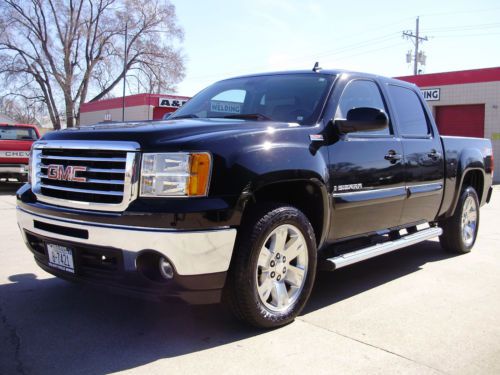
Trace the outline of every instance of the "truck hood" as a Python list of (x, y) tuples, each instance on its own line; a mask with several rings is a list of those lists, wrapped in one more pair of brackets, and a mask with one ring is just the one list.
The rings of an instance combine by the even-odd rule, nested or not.
[(208, 141), (215, 138), (220, 139), (221, 137), (228, 140), (251, 134), (255, 135), (279, 132), (288, 129), (300, 127), (299, 124), (268, 121), (257, 121), (226, 119), (182, 119), (178, 120), (169, 120), (158, 122), (135, 122), (102, 124), (62, 130), (46, 134), (42, 140), (68, 140), (133, 141), (138, 142), (143, 150), (151, 150), (160, 147), (177, 146)]

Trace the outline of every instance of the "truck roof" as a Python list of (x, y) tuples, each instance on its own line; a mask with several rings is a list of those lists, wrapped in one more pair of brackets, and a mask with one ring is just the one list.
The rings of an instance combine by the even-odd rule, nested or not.
[(19, 127), (28, 127), (37, 129), (36, 125), (30, 124), (14, 124), (4, 123), (0, 123), (0, 126), (4, 126)]
[(282, 75), (305, 74), (309, 74), (314, 75), (314, 74), (341, 75), (353, 75), (365, 77), (374, 79), (388, 83), (393, 83), (404, 86), (415, 87), (414, 83), (411, 83), (397, 79), (369, 73), (348, 70), (338, 69), (321, 69), (316, 72), (311, 70), (304, 70), (282, 71), (269, 72), (252, 74), (237, 76), (221, 80), (223, 81), (231, 79), (240, 78), (246, 78), (263, 76), (272, 75)]

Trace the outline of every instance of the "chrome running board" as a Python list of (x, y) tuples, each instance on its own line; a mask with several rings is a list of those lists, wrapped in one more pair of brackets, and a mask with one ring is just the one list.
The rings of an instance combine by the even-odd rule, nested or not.
[(329, 269), (334, 270), (359, 262), (387, 253), (409, 246), (413, 245), (432, 238), (440, 236), (443, 232), (441, 228), (437, 227), (431, 227), (412, 234), (405, 235), (399, 239), (378, 244), (330, 258), (326, 259), (325, 262), (330, 264)]

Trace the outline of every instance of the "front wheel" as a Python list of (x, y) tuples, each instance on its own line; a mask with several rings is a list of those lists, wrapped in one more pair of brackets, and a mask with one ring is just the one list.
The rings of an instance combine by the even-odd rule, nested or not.
[(287, 206), (266, 205), (257, 207), (243, 225), (239, 236), (228, 279), (227, 300), (234, 314), (240, 319), (257, 327), (266, 328), (278, 327), (293, 321), (306, 304), (313, 286), (316, 268), (316, 245), (314, 232), (309, 221), (303, 213), (295, 207)]
[(476, 240), (479, 226), (479, 202), (477, 194), (473, 187), (468, 187), (463, 190), (456, 207), (454, 215), (442, 223), (443, 234), (440, 238), (441, 246), (447, 251), (454, 253), (462, 254), (470, 252)]

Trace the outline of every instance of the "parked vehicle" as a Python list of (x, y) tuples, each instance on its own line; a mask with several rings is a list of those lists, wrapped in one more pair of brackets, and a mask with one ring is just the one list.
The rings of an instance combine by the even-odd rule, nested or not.
[(164, 123), (130, 123), (95, 126), (49, 133), (33, 146), (31, 181), (18, 191), (18, 220), (24, 240), (41, 268), (62, 278), (157, 299), (177, 297), (191, 303), (227, 302), (237, 317), (258, 327), (275, 327), (291, 322), (307, 303), (318, 267), (333, 270), (439, 236), (443, 249), (459, 254), (471, 251), (479, 229), (479, 208), (490, 200), (492, 192), (493, 158), (490, 140), (441, 136), (418, 88), (405, 82), (362, 73), (319, 70), (244, 76), (217, 82), (189, 101)]
[(15, 178), (22, 182), (26, 182), (28, 173), (29, 154), (31, 146), (40, 136), (38, 130), (35, 125), (19, 124), (14, 125), (4, 124), (0, 124), (0, 179), (4, 179)]

